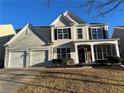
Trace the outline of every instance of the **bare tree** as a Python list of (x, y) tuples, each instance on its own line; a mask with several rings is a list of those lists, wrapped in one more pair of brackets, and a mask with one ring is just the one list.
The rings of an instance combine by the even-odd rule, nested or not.
[[(89, 13), (95, 13), (97, 17), (98, 16), (103, 16), (114, 11), (115, 10), (116, 10), (120, 7), (121, 7), (122, 4), (124, 4), (124, 0), (81, 0), (81, 2), (77, 4), (77, 7), (81, 7), (86, 9)], [(53, 1), (56, 1), (54, 0), (48, 0), (48, 4), (49, 4)], [(72, 0), (69, 1), (72, 2)]]
[(103, 16), (111, 12), (112, 12), (120, 7), (120, 5), (124, 3), (124, 0), (87, 0), (85, 3), (85, 5), (84, 3), (82, 7), (87, 7), (88, 8), (88, 12), (94, 12), (95, 11), (97, 16)]

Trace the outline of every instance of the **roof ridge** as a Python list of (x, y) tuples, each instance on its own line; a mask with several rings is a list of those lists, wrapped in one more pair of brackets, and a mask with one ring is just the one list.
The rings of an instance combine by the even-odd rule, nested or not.
[(72, 20), (77, 21), (79, 22), (77, 23), (85, 23), (87, 22), (83, 20), (72, 12), (68, 10), (62, 14), (65, 15), (67, 18), (69, 16)]

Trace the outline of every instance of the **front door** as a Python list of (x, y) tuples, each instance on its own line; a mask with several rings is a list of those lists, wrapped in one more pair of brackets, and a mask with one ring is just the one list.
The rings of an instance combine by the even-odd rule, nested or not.
[(87, 48), (82, 48), (78, 49), (78, 51), (79, 63), (87, 63)]

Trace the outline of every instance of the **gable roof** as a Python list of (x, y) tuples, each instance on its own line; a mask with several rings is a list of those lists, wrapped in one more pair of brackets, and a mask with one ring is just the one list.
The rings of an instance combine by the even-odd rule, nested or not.
[(47, 43), (51, 43), (51, 37), (50, 30), (51, 30), (49, 26), (46, 26), (42, 27), (32, 27), (32, 29), (33, 33), (46, 43), (49, 44)]
[(113, 28), (124, 29), (124, 26), (116, 26)]
[(87, 23), (78, 17), (73, 13), (67, 10), (66, 12), (58, 16), (51, 24), (52, 25), (56, 24), (59, 20), (60, 21), (65, 24), (68, 25), (72, 25), (76, 23), (77, 24), (85, 24)]
[(8, 24), (4, 25), (0, 25), (0, 37), (2, 37), (10, 35), (15, 35), (16, 34), (14, 29), (12, 25), (11, 24)]
[(67, 16), (61, 15), (60, 20), (63, 24), (67, 25), (71, 25), (75, 23), (66, 17)]
[(44, 37), (44, 35), (39, 33), (37, 30), (33, 29), (33, 27), (31, 23), (28, 23), (27, 25), (20, 30), (17, 34), (18, 35), (16, 35), (5, 44), (6, 45), (4, 46), (9, 45), (20, 36), (20, 34), (24, 32), (25, 31), (30, 31), (34, 34), (35, 34), (37, 38), (38, 38), (43, 42), (47, 44), (51, 41), (48, 39), (46, 38), (48, 37)]
[(81, 24), (85, 24), (86, 22), (85, 21), (81, 19), (73, 13), (72, 12), (67, 10), (64, 14), (65, 16), (70, 18), (76, 22), (76, 23)]
[(124, 26), (116, 26), (113, 28), (112, 37), (113, 38), (119, 38), (123, 37), (124, 33)]

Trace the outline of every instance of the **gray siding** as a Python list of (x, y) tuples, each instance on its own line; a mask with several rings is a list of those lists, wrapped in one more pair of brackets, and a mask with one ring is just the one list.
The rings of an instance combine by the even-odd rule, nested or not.
[(124, 59), (124, 28), (114, 28), (114, 32), (113, 33), (112, 38), (120, 38), (119, 42), (120, 52), (121, 57)]
[(13, 35), (10, 36), (0, 37), (0, 60), (4, 60), (5, 49), (3, 45), (8, 41), (9, 41), (12, 36)]

